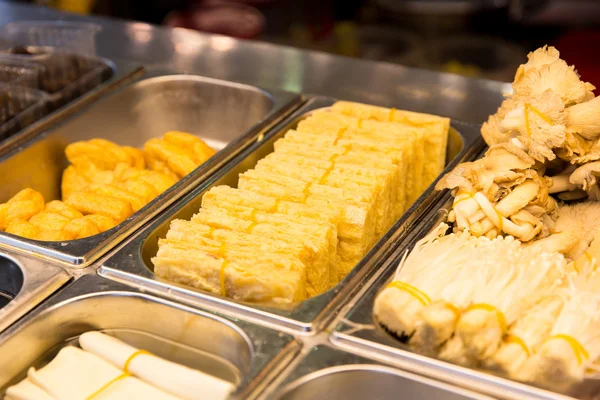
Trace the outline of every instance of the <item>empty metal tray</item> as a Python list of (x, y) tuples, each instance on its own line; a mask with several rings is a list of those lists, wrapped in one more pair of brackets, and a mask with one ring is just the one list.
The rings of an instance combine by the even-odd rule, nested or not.
[[(208, 181), (193, 191), (128, 242), (126, 246), (104, 263), (99, 271), (103, 276), (195, 305), (200, 305), (218, 310), (225, 313), (271, 325), (276, 324), (282, 329), (310, 333), (321, 329), (336, 308), (356, 290), (363, 278), (376, 269), (415, 222), (440, 195), (430, 188), (425, 192), (411, 209), (402, 217), (347, 276), (342, 282), (327, 292), (284, 309), (237, 302), (228, 298), (176, 284), (157, 278), (154, 274), (150, 259), (157, 253), (158, 239), (165, 236), (172, 219), (189, 219), (200, 207), (203, 194), (212, 187), (218, 185), (236, 186), (239, 174), (251, 168), (262, 158), (273, 151), (273, 143), (293, 127), (311, 111), (330, 106), (335, 101), (325, 98), (315, 98), (310, 101), (289, 118), (266, 135), (262, 141), (250, 147), (234, 161), (225, 166)], [(458, 163), (470, 159), (480, 152), (483, 144), (480, 138), (478, 125), (453, 122), (449, 138), (446, 171)]]
[(291, 336), (243, 322), (233, 321), (140, 293), (128, 291), (123, 286), (94, 275), (85, 275), (63, 290), (22, 322), (0, 336), (0, 395), (9, 386), (23, 379), (30, 366), (40, 367), (52, 359), (60, 349), (67, 345), (78, 345), (78, 335), (91, 330), (99, 330), (119, 338), (132, 345), (149, 351), (168, 360), (192, 367), (231, 382), (238, 387), (231, 398), (247, 399), (260, 390), (290, 361), (300, 348), (300, 344)]
[(383, 400), (420, 400), (424, 399), (433, 400), (493, 400), (489, 397), (484, 396), (410, 373), (391, 368), (359, 356), (334, 349), (326, 345), (320, 345), (313, 348), (307, 356), (298, 363), (278, 390), (271, 394), (269, 398), (280, 400), (310, 399), (315, 400), (341, 399), (354, 400), (368, 400), (372, 399)]
[(38, 259), (20, 255), (15, 255), (5, 252), (0, 252), (0, 333), (5, 329), (44, 300), (69, 280), (69, 276), (65, 271), (58, 267), (50, 265)]
[(0, 159), (0, 202), (4, 202), (19, 191), (29, 187), (41, 192), (47, 201), (60, 198), (60, 184), (63, 171), (68, 165), (64, 152), (66, 146), (76, 141), (100, 138), (111, 140), (119, 144), (140, 147), (150, 138), (162, 136), (167, 130), (181, 130), (196, 134), (218, 150), (225, 149), (216, 155), (118, 226), (101, 234), (80, 240), (61, 242), (43, 242), (26, 239), (0, 232), (0, 245), (22, 251), (31, 251), (73, 265), (87, 265), (209, 175), (250, 144), (266, 129), (276, 122), (301, 100), (299, 96), (283, 92), (267, 92), (253, 87), (191, 75), (166, 75), (144, 78), (125, 88), (18, 148)]

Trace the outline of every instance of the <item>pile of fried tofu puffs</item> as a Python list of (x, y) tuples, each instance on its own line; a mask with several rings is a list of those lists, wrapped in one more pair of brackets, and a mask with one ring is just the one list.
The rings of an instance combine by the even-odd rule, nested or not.
[(423, 114), (346, 102), (337, 102), (330, 108), (315, 111), (273, 144), (275, 151), (259, 161), (255, 168), (240, 174), (237, 188), (217, 185), (204, 194), (201, 209), (189, 220), (173, 220), (165, 239), (160, 239), (158, 252), (152, 260), (155, 274), (164, 279), (243, 301), (273, 304), (290, 304), (321, 294), (339, 283), (393, 224), (444, 169), (450, 119)]
[(163, 138), (151, 139), (145, 143), (143, 150), (126, 146), (121, 146), (103, 139), (75, 142), (66, 147), (65, 154), (70, 164), (64, 171), (61, 184), (62, 200), (46, 201), (41, 193), (29, 188), (22, 190), (5, 203), (0, 204), (0, 229), (10, 234), (41, 241), (63, 241), (79, 239), (95, 235), (112, 228), (125, 220), (216, 153), (200, 139), (188, 133), (172, 131), (165, 134)]

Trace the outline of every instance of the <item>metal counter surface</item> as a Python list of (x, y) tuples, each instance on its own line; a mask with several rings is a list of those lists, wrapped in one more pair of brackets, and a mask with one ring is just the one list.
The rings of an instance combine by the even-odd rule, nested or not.
[(437, 114), (468, 122), (481, 123), (496, 110), (503, 98), (502, 93), (510, 90), (509, 84), (409, 68), (397, 65), (349, 58), (253, 41), (244, 41), (218, 35), (204, 34), (184, 29), (162, 28), (143, 23), (68, 14), (42, 7), (0, 2), (0, 25), (17, 20), (86, 20), (100, 24), (103, 28), (96, 39), (99, 56), (140, 62), (148, 66), (195, 73), (209, 77), (239, 82), (271, 89), (279, 89), (299, 93), (319, 95), (392, 107), (400, 104), (406, 109)]

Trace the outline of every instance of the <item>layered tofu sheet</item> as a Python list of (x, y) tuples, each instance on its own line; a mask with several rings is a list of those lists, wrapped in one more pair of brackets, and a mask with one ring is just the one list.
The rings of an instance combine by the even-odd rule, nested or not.
[(189, 220), (173, 220), (165, 239), (159, 240), (159, 249), (153, 260), (155, 275), (167, 280), (187, 285), (242, 301), (276, 303), (293, 303), (323, 293), (341, 281), (382, 236), (444, 169), (450, 119), (435, 116), (346, 102), (337, 102), (330, 109), (316, 111), (274, 143), (275, 151), (259, 161), (255, 168), (239, 175), (238, 188), (218, 185), (205, 193), (200, 210)]

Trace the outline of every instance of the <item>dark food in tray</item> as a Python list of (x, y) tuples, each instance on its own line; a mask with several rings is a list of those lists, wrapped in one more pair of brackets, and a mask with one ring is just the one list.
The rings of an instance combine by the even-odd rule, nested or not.
[(48, 111), (47, 96), (42, 92), (24, 87), (14, 87), (0, 83), (0, 140), (4, 139), (24, 128), (46, 115)]
[[(51, 48), (27, 47), (20, 47), (11, 49), (9, 57), (16, 58), (24, 62), (35, 64), (41, 68), (38, 89), (57, 96), (55, 101), (62, 103), (67, 102), (91, 89), (101, 83), (112, 75), (111, 67), (99, 59), (81, 56), (76, 54), (61, 52), (53, 52)], [(0, 56), (0, 65), (2, 61)]]
[(85, 57), (74, 54), (54, 52), (49, 48), (25, 47), (27, 48), (14, 48), (11, 52), (0, 54), (0, 140), (5, 139), (38, 120), (53, 110), (64, 105), (91, 90), (109, 78), (113, 72), (111, 66), (98, 59)]

